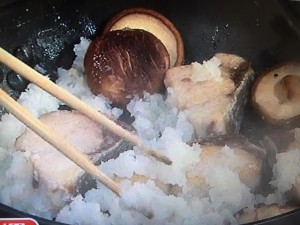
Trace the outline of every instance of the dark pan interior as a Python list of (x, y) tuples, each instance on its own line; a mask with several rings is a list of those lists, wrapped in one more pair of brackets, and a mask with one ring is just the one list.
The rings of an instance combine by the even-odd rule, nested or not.
[[(121, 0), (97, 1), (87, 0), (83, 1), (75, 0), (46, 0), (42, 1), (34, 0), (7, 0), (0, 3), (0, 46), (13, 53), (19, 47), (27, 49), (28, 55), (25, 61), (32, 66), (38, 64), (45, 68), (47, 73), (51, 73), (54, 80), (57, 67), (70, 67), (74, 57), (72, 50), (74, 44), (78, 43), (81, 36), (88, 37), (92, 39), (96, 36), (100, 35), (105, 24), (114, 14), (126, 8), (137, 7), (143, 7), (152, 9), (161, 13), (171, 20), (181, 33), (184, 43), (186, 64), (196, 61), (200, 62), (211, 57), (217, 52), (235, 53), (249, 60), (256, 74), (260, 74), (264, 70), (278, 63), (296, 59), (300, 59), (300, 30), (299, 5), (285, 1), (255, 0), (242, 1), (238, 0), (226, 1), (208, 0), (204, 1), (194, 0), (179, 1), (169, 0), (162, 1), (158, 0)], [(255, 115), (249, 106), (241, 131), (252, 140), (257, 141), (267, 129), (275, 129), (268, 126)], [(296, 224), (300, 219), (300, 209), (284, 215), (256, 223), (255, 224), (273, 225)], [(31, 215), (25, 214), (0, 204), (0, 217), (32, 217)], [(5, 77), (10, 70), (0, 64), (0, 77)], [(49, 224), (56, 223), (38, 218), (39, 224)]]

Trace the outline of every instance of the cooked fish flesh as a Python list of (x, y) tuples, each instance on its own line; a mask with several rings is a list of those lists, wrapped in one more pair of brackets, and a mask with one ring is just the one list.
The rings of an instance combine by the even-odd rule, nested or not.
[[(260, 188), (262, 177), (262, 167), (265, 154), (263, 149), (249, 142), (245, 143), (244, 139), (237, 137), (237, 139), (232, 137), (224, 139), (216, 138), (216, 141), (202, 141), (201, 147), (202, 151), (200, 156), (200, 160), (195, 166), (193, 170), (188, 173), (188, 181), (190, 186), (198, 193), (200, 189), (200, 194), (205, 189), (207, 189), (207, 182), (205, 179), (211, 175), (209, 175), (210, 171), (216, 168), (227, 169), (238, 174), (241, 183), (242, 183), (249, 187), (253, 193)], [(225, 170), (223, 176), (226, 176)], [(230, 180), (228, 177), (228, 181), (230, 184)]]
[[(46, 193), (49, 197), (49, 201), (52, 201), (52, 210), (57, 212), (76, 192), (76, 184), (85, 172), (78, 166), (28, 128), (15, 142), (15, 149), (18, 151), (28, 152), (30, 155), (30, 160), (34, 169), (33, 180), (34, 188), (44, 190), (40, 193)], [(55, 111), (44, 115), (39, 119), (57, 134), (68, 142), (77, 150), (85, 154), (96, 164), (101, 156), (115, 147), (122, 141), (107, 131), (102, 127), (80, 113), (72, 111)]]
[[(218, 177), (215, 179), (219, 179), (224, 183), (216, 186), (227, 186), (232, 187), (234, 184), (233, 180), (234, 173), (238, 178), (238, 187), (242, 183), (253, 192), (257, 191), (260, 187), (262, 179), (262, 166), (265, 155), (265, 151), (259, 147), (249, 142), (245, 138), (238, 136), (231, 136), (225, 138), (221, 137), (212, 139), (200, 140), (200, 160), (189, 169), (186, 174), (186, 179), (187, 183), (185, 188), (177, 184), (165, 183), (157, 178), (153, 179), (144, 175), (133, 173), (129, 180), (133, 183), (145, 183), (149, 180), (151, 180), (167, 195), (181, 196), (186, 194), (201, 197), (207, 196), (210, 189), (209, 180), (211, 176)], [(115, 175), (114, 179), (117, 183), (128, 178)], [(226, 173), (226, 171), (231, 171), (232, 173)]]
[(218, 53), (213, 58), (208, 61), (204, 61), (202, 65), (198, 63), (193, 63), (189, 65), (171, 68), (166, 73), (165, 84), (171, 94), (171, 98), (179, 109), (188, 113), (188, 118), (194, 127), (198, 137), (204, 137), (212, 135), (222, 135), (228, 133), (237, 133), (239, 130), (244, 111), (245, 106), (247, 102), (247, 98), (250, 85), (254, 78), (254, 73), (249, 63), (244, 59), (238, 56), (232, 54)]

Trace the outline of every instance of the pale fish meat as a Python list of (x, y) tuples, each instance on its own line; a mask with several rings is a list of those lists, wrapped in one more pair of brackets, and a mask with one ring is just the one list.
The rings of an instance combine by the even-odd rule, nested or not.
[(232, 54), (218, 53), (213, 58), (208, 61), (204, 61), (202, 65), (198, 63), (172, 68), (167, 71), (165, 79), (165, 84), (171, 94), (171, 98), (175, 105), (181, 110), (187, 112), (189, 121), (192, 123), (198, 137), (204, 137), (214, 135), (223, 135), (227, 133), (238, 133), (241, 123), (247, 101), (247, 97), (251, 83), (254, 79), (254, 72), (249, 63), (241, 57)]
[[(33, 187), (46, 195), (52, 210), (54, 216), (64, 205), (70, 201), (72, 196), (76, 194), (77, 183), (85, 173), (82, 169), (66, 157), (51, 145), (45, 141), (35, 133), (28, 128), (15, 142), (15, 147), (17, 151), (28, 152), (30, 155), (30, 161), (34, 170), (33, 179)], [(91, 159), (93, 163), (98, 163), (101, 158), (115, 149), (123, 140), (113, 135), (98, 124), (78, 112), (62, 110), (45, 114), (39, 119), (57, 134), (66, 141), (78, 151), (85, 154)]]

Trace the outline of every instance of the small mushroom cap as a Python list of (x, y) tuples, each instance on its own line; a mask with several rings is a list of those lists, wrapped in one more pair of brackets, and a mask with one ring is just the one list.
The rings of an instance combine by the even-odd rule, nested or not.
[(107, 24), (104, 29), (104, 33), (115, 30), (118, 30), (126, 28), (137, 29), (142, 29), (147, 31), (151, 33), (157, 37), (165, 46), (170, 56), (170, 67), (181, 65), (184, 59), (184, 48), (182, 38), (179, 32), (173, 24), (165, 17), (161, 14), (153, 10), (146, 9), (142, 8), (133, 8), (131, 9), (124, 10), (112, 18)]
[(292, 62), (279, 65), (272, 69), (264, 73), (256, 80), (252, 89), (252, 103), (255, 109), (269, 122), (275, 124), (280, 124), (287, 123), (300, 115), (300, 61), (298, 62)]
[(124, 30), (118, 30), (109, 32), (95, 39), (90, 45), (86, 53), (84, 60), (84, 66), (86, 74), (87, 83), (91, 90), (95, 94), (102, 94), (110, 99), (114, 103), (120, 105), (124, 105), (128, 103), (132, 97), (136, 95), (141, 97), (145, 91), (151, 94), (159, 92), (164, 88), (163, 79), (164, 81), (165, 73), (169, 66), (169, 55), (165, 47), (160, 40), (150, 33), (146, 31), (137, 29), (126, 29)]

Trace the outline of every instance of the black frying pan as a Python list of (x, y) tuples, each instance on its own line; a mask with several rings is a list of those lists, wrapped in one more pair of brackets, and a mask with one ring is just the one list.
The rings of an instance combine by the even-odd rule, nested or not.
[[(297, 2), (292, 3), (287, 1), (257, 0), (240, 1), (240, 0), (225, 1), (209, 0), (205, 1), (193, 0), (178, 1), (170, 0), (108, 0), (97, 1), (87, 0), (46, 0), (42, 1), (26, 0), (2, 0), (0, 4), (0, 46), (7, 50), (20, 56), (22, 60), (31, 65), (39, 64), (46, 69), (45, 73), (51, 73), (54, 80), (57, 67), (69, 68), (74, 58), (72, 50), (74, 44), (79, 42), (81, 36), (92, 38), (100, 34), (106, 22), (114, 15), (125, 8), (138, 7), (150, 8), (161, 13), (171, 20), (181, 33), (183, 38), (185, 50), (185, 64), (195, 61), (201, 62), (211, 57), (217, 52), (223, 52), (234, 53), (246, 58), (251, 62), (256, 74), (280, 62), (296, 59), (300, 59), (300, 8)], [(258, 140), (267, 125), (260, 121), (249, 106), (242, 129), (243, 133), (253, 140)], [(300, 216), (300, 210), (296, 210), (289, 213), (263, 221), (258, 222), (254, 224), (273, 225), (299, 224)], [(0, 217), (32, 217), (37, 219), (40, 224), (59, 224), (54, 222), (34, 217), (0, 204)], [(16, 98), (25, 84), (16, 79), (11, 82), (11, 92)], [(0, 64), (0, 81), (12, 72)]]

